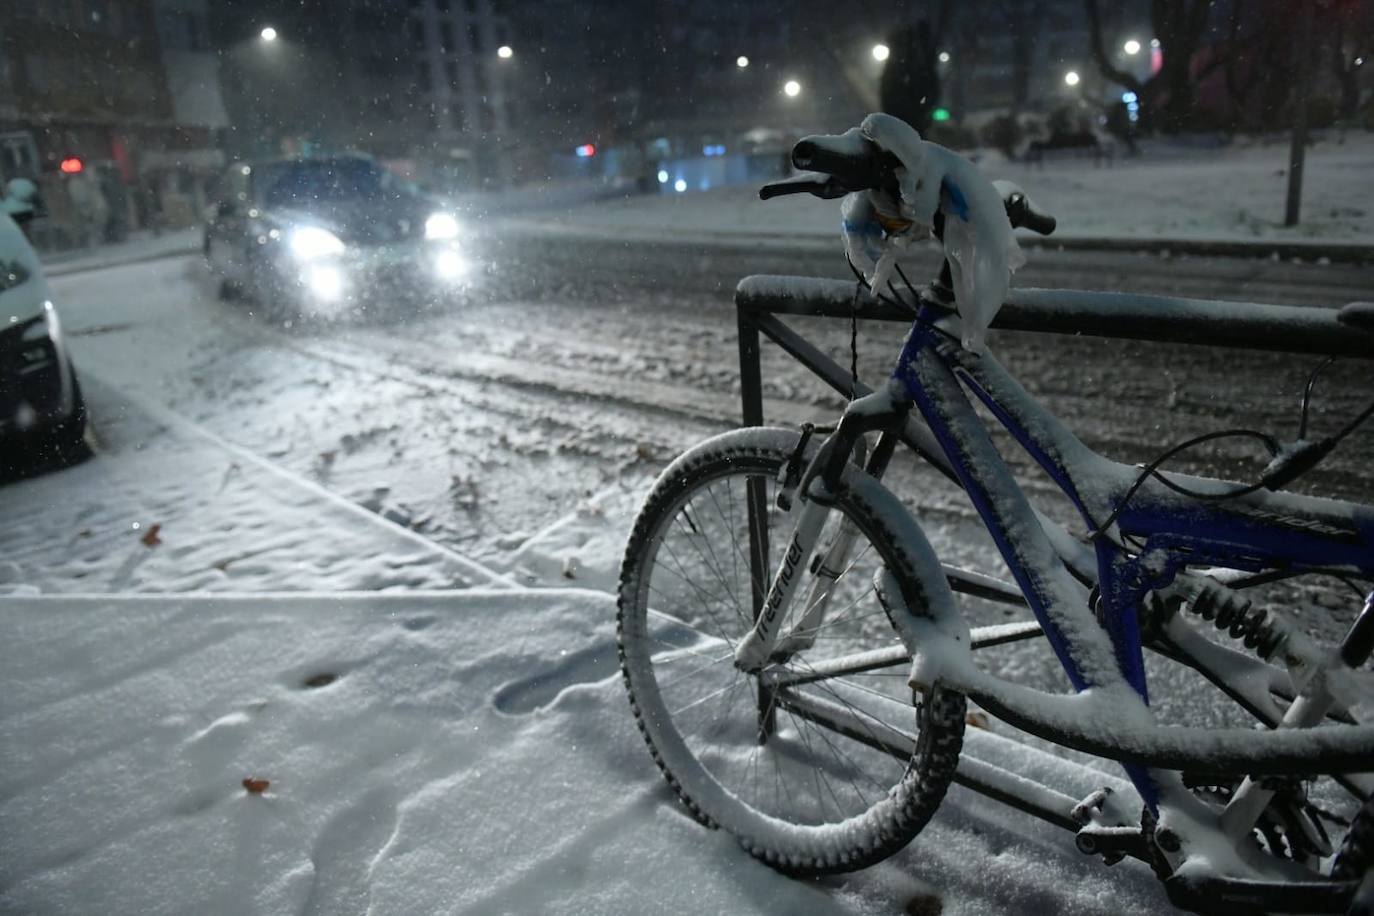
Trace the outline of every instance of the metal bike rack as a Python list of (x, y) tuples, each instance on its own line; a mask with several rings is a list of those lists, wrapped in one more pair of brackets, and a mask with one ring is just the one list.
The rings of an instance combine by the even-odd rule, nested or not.
[[(1374, 359), (1374, 328), (1341, 321), (1335, 309), (1267, 305), (1104, 292), (1040, 289), (1013, 289), (990, 327), (998, 329), (1067, 334)], [(837, 392), (859, 396), (871, 390), (777, 316), (783, 315), (871, 320), (910, 323), (915, 316), (910, 310), (876, 299), (850, 281), (760, 275), (743, 278), (736, 290), (743, 426), (764, 425), (759, 335), (766, 336)], [(1083, 826), (1071, 814), (1079, 801), (1048, 786), (973, 755), (963, 755), (954, 779), (959, 785), (1075, 833)], [(768, 549), (765, 526), (766, 496), (762, 481), (750, 480), (748, 494), (754, 611), (757, 616), (765, 598)], [(946, 565), (943, 569), (953, 589), (1011, 604), (1025, 604), (1018, 591), (994, 579)], [(955, 474), (929, 432), (918, 419), (909, 419), (901, 439), (924, 459), (954, 481)], [(1011, 633), (1003, 627), (973, 629), (974, 649), (1042, 635), (1033, 621)], [(791, 710), (828, 727), (842, 727), (822, 709)], [(910, 756), (900, 740), (879, 750)], [(767, 697), (761, 695), (760, 709), (770, 708)], [(1128, 854), (1144, 859), (1138, 850)]]

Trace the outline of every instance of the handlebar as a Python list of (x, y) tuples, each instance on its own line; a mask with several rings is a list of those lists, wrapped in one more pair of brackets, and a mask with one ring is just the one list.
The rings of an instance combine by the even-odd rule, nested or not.
[(884, 190), (896, 197), (899, 193), (895, 170), (902, 165), (899, 160), (862, 135), (857, 128), (840, 135), (816, 135), (803, 138), (794, 145), (790, 159), (796, 168), (813, 173), (765, 185), (760, 191), (760, 198), (766, 200), (787, 194), (810, 193), (823, 199), (833, 199), (855, 191), (874, 189)]
[[(884, 150), (855, 128), (840, 135), (814, 135), (803, 138), (794, 145), (791, 156), (794, 167), (811, 173), (764, 185), (758, 194), (763, 201), (788, 194), (807, 193), (822, 199), (834, 199), (856, 191), (882, 189), (895, 199), (900, 195), (896, 174), (902, 163), (891, 153)], [(1006, 182), (997, 182), (1011, 225), (1015, 228), (1024, 227), (1043, 235), (1051, 235), (1058, 223), (1053, 216), (1036, 208), (1021, 188)]]

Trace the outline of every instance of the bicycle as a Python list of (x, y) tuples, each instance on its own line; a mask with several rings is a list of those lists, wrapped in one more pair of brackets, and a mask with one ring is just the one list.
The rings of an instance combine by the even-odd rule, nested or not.
[[(1374, 508), (1282, 491), (1374, 412), (1374, 403), (1335, 437), (1284, 447), (1262, 435), (1275, 457), (1258, 482), (1242, 485), (1161, 470), (1172, 449), (1141, 469), (1095, 454), (1028, 394), (992, 354), (961, 347), (947, 264), (931, 286), (869, 289), (869, 300), (911, 313), (912, 326), (888, 383), (851, 401), (833, 430), (746, 427), (709, 439), (681, 455), (659, 476), (634, 524), (621, 573), (618, 608), (619, 659), (636, 721), (658, 767), (694, 818), (732, 833), (748, 852), (787, 874), (814, 875), (862, 869), (904, 848), (930, 820), (956, 776), (1005, 801), (1023, 791), (1012, 774), (960, 769), (968, 699), (1016, 728), (1055, 744), (1121, 763), (1142, 804), (1132, 810), (1109, 788), (1044, 817), (1075, 830), (1077, 848), (1112, 863), (1128, 855), (1151, 864), (1175, 906), (1197, 911), (1238, 906), (1297, 912), (1369, 912), (1374, 895), (1374, 685), (1363, 667), (1374, 650), (1374, 592), (1334, 651), (1317, 643), (1283, 613), (1252, 603), (1245, 589), (1284, 577), (1319, 574), (1374, 578)], [(902, 441), (964, 489), (1011, 573), (1011, 583), (943, 566), (919, 524), (880, 480)], [(828, 199), (872, 188), (893, 191), (898, 161), (872, 143), (847, 136), (806, 138), (793, 149), (794, 163), (815, 173), (764, 187), (761, 197), (805, 192)], [(1198, 671), (1264, 729), (1165, 726), (1152, 718), (1144, 662), (1145, 649)], [(973, 403), (994, 417), (1067, 496), (1087, 529), (1078, 537), (1034, 509), (998, 452)], [(1064, 695), (1019, 684), (975, 664), (974, 650), (1044, 636), (1074, 689)], [(1035, 621), (969, 629), (955, 592), (1030, 607)], [(999, 187), (1011, 224), (1050, 234), (1056, 225), (1015, 187)], [(1322, 807), (1335, 786), (1355, 812), (1339, 842), (1327, 830), (1344, 819)], [(1350, 306), (1339, 317), (1359, 340), (1369, 341), (1367, 308)], [(801, 304), (815, 294), (803, 279), (763, 284)], [(1241, 645), (1237, 648), (1207, 639), (1193, 620), (1211, 624)]]

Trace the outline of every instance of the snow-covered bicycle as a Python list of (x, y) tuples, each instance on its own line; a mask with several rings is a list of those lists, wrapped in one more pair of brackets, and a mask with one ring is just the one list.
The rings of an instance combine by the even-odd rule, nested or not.
[[(1106, 788), (1047, 818), (1075, 830), (1078, 849), (1113, 862), (1129, 855), (1151, 863), (1175, 905), (1198, 911), (1370, 912), (1374, 855), (1374, 594), (1362, 598), (1339, 645), (1322, 645), (1285, 613), (1252, 600), (1249, 588), (1289, 577), (1322, 574), (1354, 582), (1374, 579), (1374, 508), (1282, 491), (1374, 412), (1374, 403), (1332, 436), (1288, 444), (1251, 431), (1274, 455), (1258, 481), (1241, 484), (1163, 471), (1173, 448), (1142, 468), (1116, 463), (1093, 452), (1029, 395), (978, 338), (990, 317), (963, 309), (975, 262), (951, 245), (952, 223), (988, 219), (986, 194), (968, 174), (934, 179), (874, 139), (866, 130), (803, 140), (793, 151), (795, 164), (816, 173), (764, 188), (764, 196), (805, 191), (827, 199), (877, 190), (890, 203), (935, 190), (932, 227), (959, 263), (919, 290), (889, 264), (863, 296), (912, 313), (914, 321), (888, 383), (850, 403), (833, 431), (749, 427), (711, 438), (682, 455), (659, 477), (634, 525), (622, 570), (618, 627), (621, 664), (638, 724), (666, 780), (700, 822), (730, 831), (749, 852), (784, 872), (805, 875), (856, 870), (891, 856), (922, 830), (956, 778), (1034, 811), (1035, 789), (1012, 774), (961, 757), (968, 699), (1018, 729), (1061, 746), (1121, 763), (1138, 799)], [(919, 523), (880, 481), (899, 443), (906, 442), (966, 492), (1011, 574), (1012, 584), (942, 564)], [(1161, 725), (1148, 706), (1146, 650), (1196, 670), (1250, 718), (1250, 727)], [(1075, 535), (1033, 507), (997, 450), (975, 404), (1001, 424), (1070, 500), (1085, 529)], [(981, 661), (979, 649), (1032, 637), (1045, 638), (1067, 675), (1072, 693), (1036, 689)], [(1031, 609), (1034, 620), (970, 629), (959, 606), (970, 595)], [(1055, 224), (1013, 186), (995, 188), (1009, 223), (1049, 234)], [(752, 278), (752, 289), (802, 308), (825, 281)], [(1367, 306), (1324, 315), (1374, 352)], [(1240, 308), (1216, 313), (1239, 329), (1256, 316)], [(890, 209), (879, 213), (885, 234), (900, 232)], [(1086, 316), (1095, 308), (1087, 296), (1075, 306)]]

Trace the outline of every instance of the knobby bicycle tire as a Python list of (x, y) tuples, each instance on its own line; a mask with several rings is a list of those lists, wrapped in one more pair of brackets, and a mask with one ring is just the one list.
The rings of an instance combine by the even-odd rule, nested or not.
[[(753, 612), (747, 557), (747, 479), (774, 488), (799, 439), (794, 431), (758, 428), (734, 431), (704, 442), (683, 455), (658, 479), (633, 528), (621, 574), (617, 629), (621, 667), (638, 726), (662, 774), (694, 817), (709, 827), (726, 829), (753, 855), (785, 873), (807, 875), (852, 871), (872, 865), (904, 847), (926, 824), (942, 800), (957, 766), (965, 721), (965, 697), (937, 687), (920, 696), (913, 711), (905, 663), (883, 673), (854, 675), (795, 688), (798, 695), (813, 689), (823, 699), (835, 698), (879, 732), (884, 728), (868, 708), (895, 709), (888, 696), (902, 692), (907, 727), (915, 719), (915, 750), (903, 761), (831, 733), (811, 736), (809, 719), (793, 717), (779, 691), (766, 706), (779, 723), (766, 741), (759, 741), (758, 680), (734, 669), (731, 636), (747, 631)], [(796, 668), (855, 646), (898, 642), (884, 611), (850, 610), (877, 602), (874, 580), (861, 561), (871, 553), (876, 572), (889, 571), (901, 585), (903, 601), (919, 612), (924, 590), (909, 550), (930, 547), (905, 545), (895, 534), (905, 513), (898, 501), (877, 481), (853, 467), (846, 474), (831, 517), (849, 519), (868, 548), (851, 550), (852, 559), (833, 586), (836, 596), (855, 601), (830, 614), (811, 646), (785, 661)], [(776, 555), (790, 531), (790, 516), (769, 539)], [(734, 715), (714, 715), (715, 708), (734, 699)], [(721, 539), (743, 531), (746, 545)], [(706, 716), (700, 735), (688, 725)], [(794, 774), (804, 785), (779, 785)], [(712, 694), (715, 676), (728, 685)], [(783, 515), (770, 495), (769, 513)], [(774, 780), (772, 802), (767, 798), (769, 776)]]

